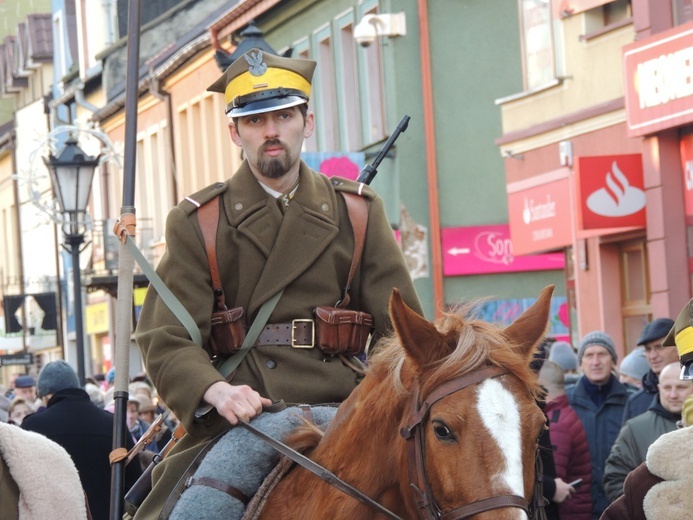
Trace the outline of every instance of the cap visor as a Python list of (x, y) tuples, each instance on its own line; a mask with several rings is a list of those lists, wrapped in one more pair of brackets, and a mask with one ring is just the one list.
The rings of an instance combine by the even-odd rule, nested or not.
[(287, 97), (272, 98), (250, 103), (242, 107), (234, 108), (227, 112), (227, 117), (238, 117), (252, 115), (291, 107), (306, 103), (305, 99), (298, 96), (285, 96)]

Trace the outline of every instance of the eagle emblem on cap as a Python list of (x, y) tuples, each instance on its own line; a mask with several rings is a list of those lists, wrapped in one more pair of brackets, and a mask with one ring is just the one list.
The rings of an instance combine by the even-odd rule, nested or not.
[(244, 56), (249, 65), (249, 73), (254, 76), (262, 76), (267, 70), (267, 64), (263, 62), (263, 54), (261, 50), (256, 53), (250, 52)]

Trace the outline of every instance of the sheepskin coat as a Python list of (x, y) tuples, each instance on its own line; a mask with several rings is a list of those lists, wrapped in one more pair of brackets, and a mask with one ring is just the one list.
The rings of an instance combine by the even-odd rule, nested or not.
[(79, 520), (88, 518), (86, 501), (77, 470), (69, 455), (62, 447), (40, 434), (25, 431), (16, 426), (0, 422), (0, 520), (35, 520), (68, 519)]
[(627, 477), (624, 486), (624, 495), (614, 502), (604, 513), (600, 520), (689, 520), (693, 511), (693, 471), (693, 427), (687, 427), (662, 435), (649, 448), (646, 461)]

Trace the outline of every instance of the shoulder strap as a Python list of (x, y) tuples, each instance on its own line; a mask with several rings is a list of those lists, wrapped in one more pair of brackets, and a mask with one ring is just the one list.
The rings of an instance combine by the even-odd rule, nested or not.
[(361, 196), (346, 192), (341, 192), (346, 204), (354, 235), (354, 248), (351, 265), (346, 286), (341, 300), (337, 303), (336, 307), (346, 307), (350, 300), (349, 292), (354, 275), (361, 259), (364, 245), (368, 218), (368, 209), (367, 204), (363, 197)]
[(215, 299), (216, 310), (226, 310), (225, 297), (219, 274), (218, 262), (216, 252), (216, 238), (218, 226), (219, 214), (219, 196), (216, 196), (206, 203), (199, 207), (197, 211), (199, 224), (204, 240), (206, 253), (207, 255)]

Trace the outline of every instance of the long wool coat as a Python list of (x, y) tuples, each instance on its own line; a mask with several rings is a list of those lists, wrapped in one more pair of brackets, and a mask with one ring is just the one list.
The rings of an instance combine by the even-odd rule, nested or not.
[[(354, 238), (345, 203), (340, 191), (358, 193), (359, 183), (337, 178), (329, 179), (301, 163), (299, 188), (283, 215), (275, 199), (265, 192), (245, 163), (226, 183), (217, 183), (181, 202), (169, 215), (166, 228), (167, 250), (158, 267), (158, 273), (195, 319), (205, 342), (209, 339), (214, 299), (205, 248), (197, 220), (196, 207), (220, 195), (220, 216), (217, 237), (217, 258), (228, 307), (244, 307), (250, 324), (262, 305), (282, 288), (284, 292), (270, 318), (269, 323), (289, 322), (293, 319), (311, 318), (313, 309), (320, 305), (334, 306), (341, 297), (352, 260)], [(154, 290), (149, 288), (137, 329), (137, 338), (147, 370), (163, 400), (183, 423), (188, 433), (154, 472), (155, 488), (138, 512), (136, 518), (156, 518), (170, 490), (206, 442), (230, 426), (214, 410), (201, 420), (195, 420), (195, 410), (202, 404), (205, 391), (214, 383), (224, 380), (212, 365), (205, 350), (196, 345)], [(263, 396), (292, 403), (322, 403), (342, 401), (357, 384), (359, 376), (335, 357), (325, 355), (318, 349), (296, 349), (289, 347), (261, 346), (252, 348), (233, 378), (233, 384), (248, 384)], [(409, 306), (421, 313), (421, 308), (402, 255), (386, 217), (381, 200), (369, 187), (361, 189), (370, 209), (362, 260), (351, 287), (350, 308), (372, 313), (377, 337), (388, 331), (388, 303), (393, 287), (398, 288)]]

